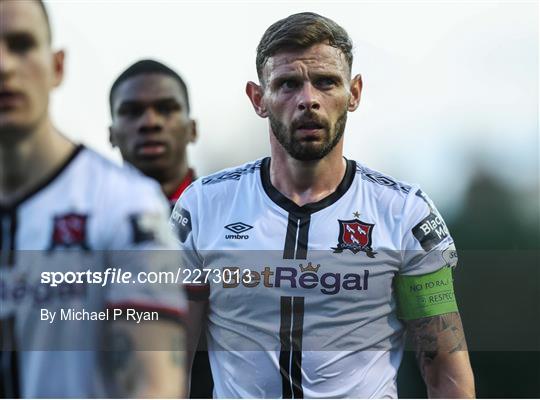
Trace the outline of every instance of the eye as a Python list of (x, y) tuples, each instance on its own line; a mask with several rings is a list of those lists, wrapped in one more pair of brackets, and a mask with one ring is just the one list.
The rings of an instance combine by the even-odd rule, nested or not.
[(316, 86), (322, 89), (330, 89), (336, 86), (337, 84), (336, 80), (332, 78), (327, 77), (323, 77), (316, 80), (316, 83), (315, 81)]
[(140, 116), (144, 113), (144, 108), (142, 105), (132, 104), (124, 104), (119, 107), (118, 111), (118, 115), (121, 116), (129, 118), (136, 118)]
[(163, 115), (167, 115), (181, 110), (181, 105), (176, 102), (162, 102), (164, 103), (160, 103), (156, 104), (156, 111), (161, 114)]
[(8, 36), (7, 41), (8, 46), (10, 50), (15, 53), (24, 53), (30, 50), (36, 46), (36, 41), (34, 37), (28, 34), (14, 34), (16, 35)]
[(279, 82), (279, 87), (286, 90), (293, 90), (299, 87), (300, 87), (301, 83), (300, 81), (293, 79), (285, 79)]

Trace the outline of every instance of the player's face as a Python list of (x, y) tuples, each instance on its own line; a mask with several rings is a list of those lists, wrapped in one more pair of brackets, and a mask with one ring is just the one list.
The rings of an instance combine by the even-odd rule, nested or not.
[(161, 181), (173, 178), (186, 156), (186, 150), (187, 144), (195, 140), (195, 125), (188, 115), (185, 95), (181, 87), (174, 78), (161, 74), (141, 74), (128, 79), (120, 84), (114, 93), (113, 108), (113, 122), (110, 129), (112, 144), (118, 146), (124, 159), (132, 164), (145, 174)]
[(63, 52), (53, 53), (51, 50), (45, 17), (39, 5), (34, 1), (10, 1), (0, 0), (0, 143), (15, 143), (35, 131), (48, 115), (49, 92), (52, 88), (60, 84), (63, 73)]
[(270, 121), (271, 130), (284, 149), (295, 159), (307, 161), (320, 159), (328, 155), (341, 139), (344, 131), (348, 112), (356, 109), (360, 94), (359, 75), (351, 81), (349, 67), (343, 54), (339, 49), (321, 43), (304, 50), (296, 51), (292, 50), (279, 53), (268, 59), (263, 71), (264, 83), (262, 104)]

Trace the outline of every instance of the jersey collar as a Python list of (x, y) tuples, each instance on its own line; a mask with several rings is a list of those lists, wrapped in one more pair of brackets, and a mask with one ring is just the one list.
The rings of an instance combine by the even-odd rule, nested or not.
[(270, 178), (270, 166), (271, 158), (267, 157), (262, 160), (260, 172), (262, 185), (265, 192), (271, 200), (286, 211), (299, 217), (311, 214), (330, 206), (340, 199), (347, 191), (350, 187), (354, 179), (356, 167), (356, 161), (346, 159), (346, 170), (342, 180), (334, 192), (315, 203), (309, 203), (302, 206), (298, 205), (278, 191), (272, 184)]
[(0, 203), (0, 210), (7, 210), (16, 209), (20, 205), (44, 189), (48, 186), (60, 176), (75, 159), (80, 152), (86, 147), (79, 143), (74, 149), (71, 154), (64, 162), (64, 163), (45, 179), (37, 184), (35, 187), (30, 190), (24, 195), (13, 202), (8, 204), (4, 204)]
[(183, 180), (178, 187), (174, 193), (168, 198), (170, 203), (173, 207), (185, 189), (193, 182), (194, 178), (194, 173), (193, 169), (189, 168), (187, 173)]

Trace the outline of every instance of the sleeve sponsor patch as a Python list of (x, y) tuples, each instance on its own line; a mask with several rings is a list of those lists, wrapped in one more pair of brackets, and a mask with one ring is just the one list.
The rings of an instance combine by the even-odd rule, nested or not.
[(431, 211), (429, 215), (418, 223), (412, 230), (413, 234), (420, 243), (422, 247), (425, 251), (429, 251), (442, 242), (445, 238), (449, 237), (449, 232), (444, 221), (443, 220), (440, 215)]
[(445, 261), (447, 265), (453, 268), (456, 267), (458, 260), (458, 254), (456, 248), (454, 244), (453, 244), (448, 247), (442, 252), (442, 257), (444, 261)]
[(190, 232), (192, 231), (191, 219), (190, 212), (180, 207), (175, 207), (172, 213), (171, 218), (171, 222), (173, 229), (182, 243), (185, 242)]

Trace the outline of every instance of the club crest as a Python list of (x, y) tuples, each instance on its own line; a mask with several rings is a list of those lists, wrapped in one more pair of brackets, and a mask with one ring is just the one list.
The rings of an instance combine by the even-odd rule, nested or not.
[(86, 231), (87, 215), (72, 213), (67, 214), (54, 217), (52, 238), (50, 250), (60, 247), (63, 248), (71, 248), (76, 247), (88, 250), (88, 246), (86, 240)]
[(368, 257), (373, 258), (377, 253), (372, 250), (372, 232), (375, 224), (365, 223), (356, 218), (352, 220), (338, 220), (340, 227), (337, 247), (333, 247), (334, 253), (340, 253), (347, 249), (355, 254), (361, 251), (365, 252)]

